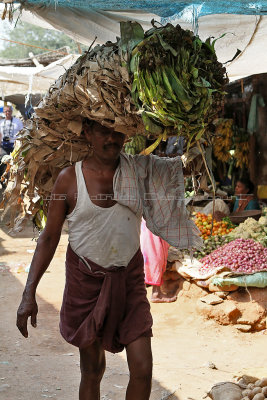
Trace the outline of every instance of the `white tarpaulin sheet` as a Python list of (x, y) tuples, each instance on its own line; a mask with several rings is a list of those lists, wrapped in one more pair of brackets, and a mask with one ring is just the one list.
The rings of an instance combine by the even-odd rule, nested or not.
[[(267, 53), (264, 49), (267, 43), (267, 16), (223, 14), (214, 14), (201, 17), (198, 20), (199, 27), (198, 32), (201, 39), (204, 40), (211, 35), (217, 38), (226, 33), (224, 37), (217, 41), (216, 45), (216, 49), (219, 61), (225, 62), (233, 58), (238, 48), (242, 51), (241, 55), (231, 63), (226, 65), (228, 74), (231, 81), (236, 79), (254, 74), (263, 73), (267, 72)], [(54, 28), (64, 32), (75, 40), (89, 46), (97, 36), (97, 43), (116, 40), (116, 36), (120, 36), (120, 30), (119, 21), (134, 20), (139, 22), (146, 31), (151, 27), (150, 21), (153, 19), (160, 21), (161, 19), (156, 15), (143, 12), (120, 12), (85, 10), (42, 5), (34, 6), (26, 5), (28, 11), (23, 11), (22, 18), (30, 22), (34, 22), (30, 17), (33, 13), (36, 18), (35, 21), (39, 18), (41, 23), (49, 24)], [(171, 21), (175, 24), (179, 23), (183, 28), (192, 29), (192, 9), (185, 9), (182, 18)]]
[(20, 67), (0, 66), (0, 96), (4, 97), (12, 94), (45, 93), (58, 77), (64, 74), (65, 70), (69, 68), (76, 60), (80, 56), (70, 54), (52, 63), (45, 67), (41, 66), (35, 67)]

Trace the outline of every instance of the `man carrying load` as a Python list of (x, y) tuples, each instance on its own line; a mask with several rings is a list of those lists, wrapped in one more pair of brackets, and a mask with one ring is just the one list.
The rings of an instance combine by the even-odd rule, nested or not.
[(69, 225), (69, 244), (66, 256), (66, 283), (60, 315), (60, 330), (63, 337), (70, 343), (78, 347), (80, 352), (81, 379), (79, 393), (79, 400), (100, 400), (100, 384), (105, 368), (105, 350), (115, 353), (126, 349), (130, 376), (126, 394), (126, 400), (148, 400), (151, 392), (152, 366), (151, 340), (152, 332), (152, 319), (149, 302), (146, 297), (142, 254), (139, 245), (141, 216), (145, 218), (148, 228), (172, 245), (181, 248), (198, 248), (201, 244), (196, 227), (188, 218), (184, 204), (182, 167), (180, 157), (170, 159), (153, 156), (130, 156), (121, 152), (125, 139), (125, 135), (86, 119), (83, 125), (84, 134), (89, 148), (87, 158), (61, 171), (54, 186), (50, 203), (46, 227), (39, 237), (17, 317), (17, 326), (24, 337), (28, 337), (27, 321), (30, 316), (32, 326), (36, 328), (38, 308), (35, 297), (38, 283), (51, 262), (60, 239), (63, 224), (66, 218)]

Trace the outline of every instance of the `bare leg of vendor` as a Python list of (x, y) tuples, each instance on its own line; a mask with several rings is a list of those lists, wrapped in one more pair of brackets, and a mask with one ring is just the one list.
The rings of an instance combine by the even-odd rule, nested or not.
[(161, 286), (154, 286), (152, 287), (152, 291), (151, 302), (158, 303), (168, 303), (173, 302), (177, 300), (177, 293), (179, 286), (179, 281), (175, 281), (169, 280), (163, 282), (165, 283)]

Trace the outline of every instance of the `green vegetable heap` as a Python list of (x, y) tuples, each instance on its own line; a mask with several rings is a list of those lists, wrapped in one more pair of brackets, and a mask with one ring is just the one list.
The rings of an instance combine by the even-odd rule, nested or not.
[(199, 251), (195, 251), (193, 255), (195, 258), (200, 259), (207, 255), (208, 255), (213, 251), (235, 239), (229, 237), (229, 235), (224, 235), (222, 236), (211, 236), (207, 239), (204, 240), (203, 244), (203, 248)]
[(154, 28), (144, 33), (144, 39), (135, 46), (131, 53), (130, 70), (133, 75), (132, 96), (137, 106), (142, 112), (142, 118), (147, 131), (157, 136), (162, 135), (181, 135), (187, 138), (188, 147), (193, 140), (199, 140), (205, 132), (209, 123), (217, 112), (224, 94), (224, 87), (228, 80), (225, 74), (225, 68), (217, 60), (214, 47), (216, 40), (212, 42), (210, 37), (204, 43), (189, 30), (183, 30), (179, 25), (175, 26), (169, 24), (160, 28)]

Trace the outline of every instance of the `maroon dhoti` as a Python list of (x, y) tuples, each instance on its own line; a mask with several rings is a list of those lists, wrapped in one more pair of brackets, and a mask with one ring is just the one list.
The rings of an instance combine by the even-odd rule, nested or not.
[(66, 260), (66, 282), (60, 316), (60, 332), (66, 341), (80, 348), (86, 347), (94, 342), (97, 338), (101, 339), (104, 349), (114, 353), (122, 351), (125, 346), (141, 336), (152, 337), (152, 317), (150, 311), (150, 305), (147, 299), (144, 278), (144, 270), (142, 253), (139, 249), (130, 262), (127, 267), (119, 267), (115, 266), (104, 268), (87, 259), (82, 260), (68, 245)]

